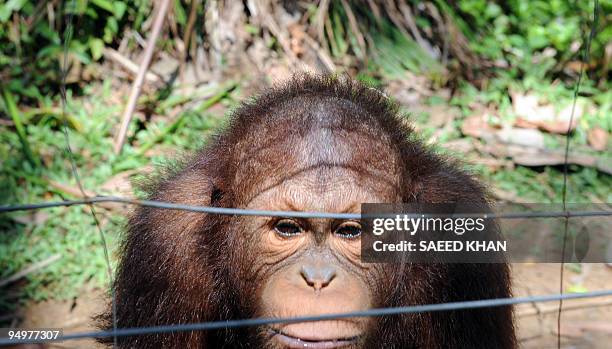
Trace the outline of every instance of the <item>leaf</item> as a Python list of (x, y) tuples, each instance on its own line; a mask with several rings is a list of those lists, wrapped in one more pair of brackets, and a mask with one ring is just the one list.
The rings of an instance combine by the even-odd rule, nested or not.
[(584, 286), (579, 284), (575, 284), (567, 287), (567, 292), (570, 293), (583, 293), (588, 292), (588, 289)]
[(71, 14), (80, 15), (84, 14), (87, 9), (88, 0), (79, 0), (75, 1), (70, 1), (66, 2), (64, 12), (66, 14)]
[(24, 88), (19, 92), (23, 95), (27, 97), (38, 99), (42, 99), (43, 98), (37, 86), (33, 85), (30, 85), (26, 88)]
[(10, 0), (5, 4), (1, 6), (0, 7), (0, 22), (5, 22), (9, 19), (13, 12), (21, 10), (21, 9), (26, 2), (28, 0)]
[(92, 38), (89, 40), (89, 44), (93, 60), (96, 61), (100, 59), (102, 57), (105, 44), (104, 45), (104, 41), (98, 38)]
[(186, 23), (186, 19), (187, 17), (185, 11), (181, 5), (181, 1), (179, 0), (175, 0), (174, 4), (174, 8), (175, 12), (176, 22), (181, 25), (185, 25)]
[(105, 0), (91, 0), (91, 3), (111, 13), (114, 13), (114, 9), (113, 4), (111, 1)]
[(500, 6), (494, 3), (488, 3), (486, 7), (485, 14), (486, 17), (491, 18), (495, 18), (502, 14), (502, 10)]
[(33, 154), (31, 150), (25, 129), (22, 122), (21, 114), (18, 110), (15, 102), (11, 93), (2, 87), (1, 92), (6, 113), (11, 116), (20, 141), (22, 146), (22, 149), (26, 158), (34, 166), (40, 166), (40, 162), (38, 160)]
[(69, 50), (71, 54), (69, 55), (68, 59), (76, 59), (83, 64), (91, 64), (92, 62), (87, 52), (88, 47), (84, 44), (78, 41), (72, 41), (70, 44), (70, 50)]
[(108, 17), (106, 25), (104, 29), (103, 41), (107, 43), (111, 43), (115, 37), (118, 31), (118, 24), (117, 20), (113, 17)]
[(539, 49), (544, 47), (548, 45), (549, 41), (546, 36), (546, 29), (541, 26), (533, 26), (529, 28), (527, 34), (528, 43), (532, 49)]
[(588, 131), (587, 135), (587, 139), (589, 144), (593, 149), (598, 151), (602, 151), (606, 150), (608, 142), (609, 137), (609, 133), (603, 129), (599, 127), (594, 127)]
[(114, 12), (114, 17), (119, 20), (120, 19), (123, 17), (127, 9), (127, 5), (123, 2), (121, 2), (117, 1), (113, 3), (114, 9), (113, 14)]
[(97, 20), (99, 17), (98, 13), (95, 8), (89, 7), (85, 10), (84, 9), (84, 14), (90, 18), (94, 20)]
[(38, 59), (43, 59), (47, 57), (54, 57), (56, 56), (63, 51), (63, 47), (61, 45), (57, 44), (51, 44), (53, 45), (48, 45), (44, 47), (37, 52), (36, 57)]

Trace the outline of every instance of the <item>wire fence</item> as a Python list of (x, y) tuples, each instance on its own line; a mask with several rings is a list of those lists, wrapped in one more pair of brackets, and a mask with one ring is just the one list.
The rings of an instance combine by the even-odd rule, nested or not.
[[(177, 210), (212, 214), (249, 216), (258, 216), (292, 218), (333, 219), (361, 219), (362, 215), (358, 213), (342, 213), (270, 210), (246, 209), (188, 205), (152, 200), (144, 200), (115, 196), (97, 196), (78, 200), (71, 200), (20, 205), (0, 206), (0, 213), (29, 210), (33, 210), (65, 206), (83, 205), (109, 203), (118, 203), (164, 209)], [(612, 210), (563, 210), (559, 211), (546, 211), (503, 213), (456, 213), (448, 214), (449, 217), (462, 218), (472, 218), (481, 217), (493, 219), (549, 218), (559, 218), (612, 216)], [(404, 216), (417, 218), (425, 216), (446, 217), (446, 215), (438, 214), (406, 213)]]
[(546, 295), (515, 298), (505, 298), (445, 303), (374, 309), (354, 312), (287, 318), (259, 318), (223, 321), (181, 324), (162, 326), (117, 329), (116, 331), (104, 331), (84, 332), (61, 336), (52, 340), (14, 340), (0, 339), (0, 345), (34, 343), (74, 340), (88, 338), (102, 338), (132, 336), (160, 333), (168, 333), (194, 331), (227, 329), (251, 326), (258, 326), (304, 322), (310, 322), (339, 319), (365, 317), (373, 317), (397, 315), (413, 313), (460, 310), (505, 306), (526, 303), (537, 303), (565, 300), (612, 296), (612, 290), (605, 290), (585, 293), (558, 295)]
[[(288, 318), (260, 318), (184, 324), (135, 328), (116, 328), (116, 308), (114, 292), (111, 286), (111, 293), (113, 313), (113, 330), (73, 333), (46, 340), (0, 338), (0, 346), (33, 343), (41, 343), (91, 338), (113, 338), (116, 347), (118, 337), (163, 333), (224, 329), (251, 326), (257, 326), (286, 323), (309, 322), (344, 318), (373, 317), (425, 312), (431, 312), (506, 306), (524, 303), (529, 303), (559, 301), (558, 330), (560, 326), (563, 301), (587, 298), (612, 296), (612, 290), (604, 290), (574, 294), (563, 294), (562, 282), (563, 278), (563, 261), (560, 269), (561, 283), (560, 293), (556, 294), (522, 297), (478, 300), (374, 309), (355, 312)], [(66, 149), (71, 161), (71, 169), (84, 199), (17, 205), (0, 206), (0, 213), (81, 205), (88, 205), (102, 239), (109, 273), (112, 281), (112, 274), (103, 232), (97, 218), (94, 206), (103, 203), (118, 203), (143, 206), (162, 209), (181, 210), (211, 214), (300, 218), (345, 219), (360, 219), (362, 214), (318, 212), (256, 210), (187, 205), (159, 201), (143, 200), (114, 196), (104, 196), (88, 197), (83, 189), (74, 160), (65, 118), (64, 116), (64, 131), (66, 142)], [(612, 210), (595, 210), (585, 211), (567, 210), (566, 199), (567, 185), (568, 157), (570, 145), (569, 131), (566, 140), (563, 190), (562, 194), (563, 210), (559, 211), (525, 212), (497, 214), (493, 213), (481, 214), (453, 214), (453, 217), (468, 217), (483, 216), (500, 219), (561, 217), (566, 219), (564, 242), (567, 236), (567, 223), (570, 218), (583, 217), (612, 216)], [(585, 41), (582, 62), (588, 62), (590, 45), (595, 33), (595, 29), (599, 13), (599, 3), (595, 0), (593, 14), (594, 26)], [(72, 35), (72, 15), (70, 13), (64, 38), (64, 54)], [(574, 102), (571, 115), (572, 120), (583, 73), (582, 67), (575, 87)], [(62, 86), (62, 109), (65, 115), (66, 100), (65, 95), (65, 74)], [(558, 331), (558, 345), (560, 348), (560, 331)]]

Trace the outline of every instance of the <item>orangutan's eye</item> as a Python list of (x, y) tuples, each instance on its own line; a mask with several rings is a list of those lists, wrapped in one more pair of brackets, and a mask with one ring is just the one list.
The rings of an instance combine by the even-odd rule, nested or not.
[(286, 219), (282, 219), (275, 224), (274, 228), (278, 235), (285, 237), (292, 237), (297, 235), (303, 232), (303, 230), (299, 224), (292, 220)]
[(341, 225), (336, 229), (335, 234), (343, 238), (350, 239), (354, 239), (360, 236), (362, 231), (361, 229), (361, 225), (357, 222), (346, 222)]

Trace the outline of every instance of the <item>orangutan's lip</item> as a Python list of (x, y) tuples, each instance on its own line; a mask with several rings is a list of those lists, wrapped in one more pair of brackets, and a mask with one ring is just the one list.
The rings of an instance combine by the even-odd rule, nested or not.
[(279, 329), (270, 328), (270, 334), (283, 344), (289, 348), (296, 349), (300, 348), (323, 349), (341, 348), (355, 343), (360, 338), (357, 336), (346, 338), (329, 339), (321, 340), (299, 338), (283, 333)]

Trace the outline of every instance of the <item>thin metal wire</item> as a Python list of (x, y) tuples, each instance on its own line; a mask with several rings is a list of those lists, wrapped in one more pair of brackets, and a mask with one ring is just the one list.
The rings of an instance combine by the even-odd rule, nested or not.
[(511, 298), (502, 298), (445, 303), (373, 309), (354, 312), (287, 318), (261, 318), (195, 323), (133, 328), (123, 328), (112, 331), (101, 331), (83, 332), (66, 335), (50, 340), (18, 340), (0, 339), (0, 346), (31, 343), (41, 343), (73, 340), (87, 338), (106, 338), (114, 336), (120, 337), (160, 333), (169, 333), (193, 331), (226, 329), (233, 328), (304, 322), (308, 322), (361, 317), (373, 317), (428, 312), (473, 309), (504, 306), (525, 303), (558, 301), (560, 299), (566, 300), (612, 296), (612, 290), (602, 290), (584, 293), (568, 294), (563, 295), (557, 294)]
[[(68, 74), (68, 50), (73, 34), (74, 27), (73, 22), (74, 11), (76, 11), (76, 1), (72, 0), (70, 3), (71, 8), (66, 12), (68, 12), (66, 28), (64, 32), (63, 53), (63, 61), (61, 65), (61, 84), (60, 88), (62, 119), (63, 120), (62, 127), (65, 143), (72, 174), (76, 182), (81, 195), (85, 197), (87, 196), (80, 177), (71, 145), (68, 127), (68, 119), (66, 115), (67, 100), (66, 95), (66, 78)], [(113, 319), (113, 329), (116, 329), (116, 319), (117, 315), (116, 307), (115, 290), (113, 286), (114, 275), (112, 270), (108, 248), (105, 236), (102, 228), (97, 216), (93, 203), (87, 203), (88, 207), (100, 237), (110, 285), (112, 315)], [(114, 347), (117, 346), (116, 339), (114, 337)]]
[[(557, 295), (548, 295), (517, 298), (507, 298), (399, 307), (394, 308), (374, 309), (356, 312), (291, 318), (264, 318), (185, 324), (149, 327), (117, 329), (115, 319), (113, 331), (82, 332), (63, 336), (53, 340), (20, 340), (0, 339), (0, 346), (31, 343), (41, 343), (88, 338), (102, 338), (113, 337), (116, 345), (117, 337), (160, 333), (208, 330), (267, 325), (283, 323), (308, 322), (344, 318), (384, 316), (413, 313), (493, 307), (524, 303), (560, 301), (558, 323), (560, 327), (561, 309), (563, 300), (609, 296), (612, 296), (612, 290), (607, 290), (576, 294), (564, 294), (561, 286), (561, 293)], [(0, 207), (0, 213), (65, 206), (88, 205), (99, 229), (100, 228), (93, 205), (106, 202), (112, 202), (166, 209), (182, 210), (214, 214), (232, 215), (290, 217), (297, 218), (360, 219), (362, 214), (313, 212), (256, 210), (202, 206), (195, 206), (148, 200), (141, 200), (112, 196), (100, 196), (78, 200), (7, 206)], [(612, 216), (612, 211), (568, 211), (566, 201), (569, 143), (569, 131), (566, 141), (564, 170), (563, 197), (563, 211), (495, 214), (453, 214), (452, 217), (481, 217), (513, 219), (514, 218), (546, 218), (563, 217), (567, 220), (571, 217)], [(64, 129), (66, 144), (70, 157), (73, 174), (81, 191), (84, 194), (70, 145), (67, 129)], [(595, 0), (594, 15), (594, 23), (585, 50), (585, 60), (589, 57), (590, 44), (594, 36), (598, 13), (598, 1)], [(582, 65), (576, 87), (570, 120), (570, 127), (573, 119), (575, 106), (583, 72)], [(72, 34), (72, 14), (67, 27), (64, 55), (67, 51), (66, 47)], [(66, 101), (65, 90), (65, 74), (62, 89), (62, 105), (64, 110)], [(106, 255), (106, 246), (103, 234), (100, 230)], [(422, 214), (413, 214), (418, 218)], [(110, 264), (106, 256), (108, 268)]]
[[(584, 64), (589, 61), (591, 43), (595, 35), (598, 21), (599, 5), (598, 0), (595, 0), (593, 11), (593, 24), (589, 36), (585, 42), (585, 46), (583, 50), (583, 58), (581, 61), (579, 74), (575, 86), (571, 111), (565, 139), (566, 142), (565, 147), (563, 173), (562, 199), (563, 209), (565, 212), (567, 209), (567, 200), (568, 172), (569, 168), (568, 163), (571, 137), (570, 138), (577, 100), (584, 72)], [(565, 251), (567, 243), (567, 239), (569, 224), (569, 217), (565, 217), (564, 222), (564, 230), (562, 244), (560, 269), (559, 274), (559, 293), (563, 294), (564, 271), (565, 263)], [(561, 319), (562, 315), (563, 299), (559, 299), (559, 303), (557, 317), (557, 348), (561, 349)]]
[[(32, 204), (0, 206), (0, 213), (58, 207), (62, 206), (85, 205), (107, 203), (119, 203), (157, 208), (225, 215), (260, 216), (297, 218), (340, 219), (359, 219), (363, 216), (358, 213), (338, 213), (295, 211), (283, 211), (248, 209), (228, 208), (205, 206), (195, 206), (151, 200), (142, 200), (116, 196), (96, 196), (87, 199), (47, 202)], [(494, 219), (546, 218), (612, 216), (612, 211), (603, 210), (567, 211), (569, 210), (557, 211), (518, 212), (508, 213), (454, 213), (445, 215), (414, 213), (406, 213), (407, 217), (420, 218), (424, 216), (441, 217), (445, 216), (457, 218), (473, 218), (482, 217)], [(380, 214), (375, 217), (389, 215), (387, 214)]]

